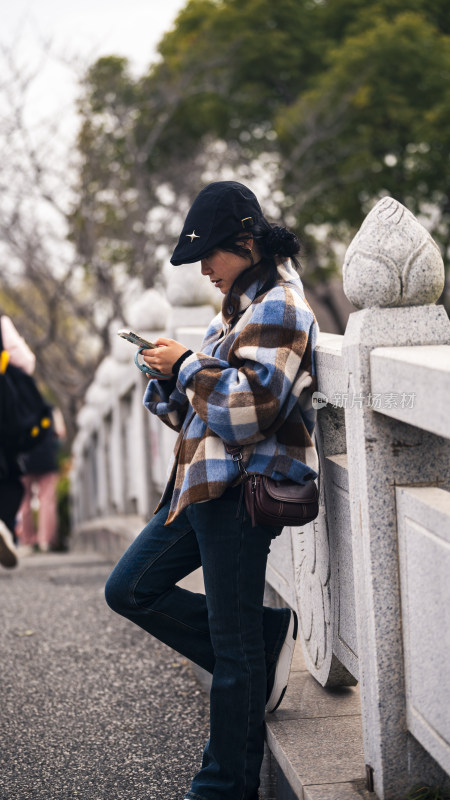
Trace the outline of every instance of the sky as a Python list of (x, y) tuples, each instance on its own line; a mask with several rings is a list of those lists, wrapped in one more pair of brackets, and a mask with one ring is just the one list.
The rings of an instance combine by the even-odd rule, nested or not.
[[(176, 16), (188, 0), (97, 0), (15, 0), (3, 5), (0, 38), (1, 46), (13, 49), (16, 61), (25, 66), (39, 64), (39, 79), (34, 82), (30, 98), (29, 114), (36, 117), (49, 115), (54, 111), (66, 110), (67, 116), (71, 115), (70, 108), (76, 97), (77, 87), (74, 69), (63, 62), (89, 64), (102, 55), (114, 54), (129, 57), (134, 74), (140, 74), (156, 56), (156, 46), (164, 33), (171, 28)], [(42, 63), (43, 54), (50, 49), (47, 43), (51, 43), (52, 56)]]

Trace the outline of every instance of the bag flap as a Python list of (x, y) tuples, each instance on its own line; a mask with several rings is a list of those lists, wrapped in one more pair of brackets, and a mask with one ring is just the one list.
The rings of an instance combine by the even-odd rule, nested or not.
[(303, 503), (312, 502), (316, 502), (318, 498), (318, 493), (316, 484), (314, 480), (310, 480), (304, 485), (299, 484), (289, 480), (285, 481), (276, 481), (265, 476), (262, 476), (265, 489), (272, 498), (280, 502), (286, 502), (293, 503), (298, 502)]

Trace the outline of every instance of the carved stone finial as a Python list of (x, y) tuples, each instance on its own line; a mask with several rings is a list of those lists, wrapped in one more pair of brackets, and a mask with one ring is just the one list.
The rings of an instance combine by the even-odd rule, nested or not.
[(393, 198), (386, 197), (379, 201), (367, 216), (358, 232), (347, 249), (343, 270), (344, 291), (347, 297), (357, 308), (409, 306), (436, 303), (444, 287), (444, 264), (438, 247), (430, 235), (409, 210)]

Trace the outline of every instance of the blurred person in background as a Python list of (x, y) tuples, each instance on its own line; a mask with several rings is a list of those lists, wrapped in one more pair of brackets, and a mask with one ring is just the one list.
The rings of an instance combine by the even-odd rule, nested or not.
[[(15, 546), (15, 530), (16, 518), (24, 493), (24, 489), (20, 477), (20, 469), (17, 462), (17, 455), (8, 450), (0, 441), (0, 563), (5, 567), (14, 567), (17, 563), (17, 554)], [(1, 335), (3, 342), (3, 347), (9, 354), (10, 363), (22, 369), (28, 374), (32, 375), (35, 365), (35, 357), (25, 341), (20, 335), (9, 317), (2, 315), (0, 319)]]
[[(37, 550), (45, 552), (56, 548), (58, 535), (57, 526), (57, 509), (58, 455), (60, 440), (65, 438), (66, 432), (63, 418), (59, 409), (53, 409), (50, 432), (41, 442), (28, 453), (21, 456), (20, 461), (23, 473), (22, 480), (25, 492), (19, 513), (20, 523), (17, 530), (20, 547), (19, 554), (25, 555)], [(37, 515), (34, 508), (34, 497), (38, 500)]]

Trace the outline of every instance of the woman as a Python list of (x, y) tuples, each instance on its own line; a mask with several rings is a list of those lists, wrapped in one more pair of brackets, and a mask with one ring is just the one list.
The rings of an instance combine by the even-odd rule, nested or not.
[[(211, 673), (210, 735), (200, 768), (184, 800), (256, 800), (263, 752), (265, 710), (274, 710), (281, 701), (287, 682), (298, 624), (293, 610), (263, 608), (266, 561), (271, 541), (282, 529), (259, 525), (252, 527), (242, 500), (238, 465), (225, 446), (240, 446), (247, 471), (304, 483), (317, 476), (317, 455), (311, 440), (315, 418), (310, 399), (315, 384), (313, 354), (318, 327), (304, 296), (301, 281), (288, 259), (294, 259), (300, 248), (296, 236), (285, 229), (269, 225), (255, 196), (247, 187), (235, 182), (216, 182), (205, 187), (192, 204), (170, 263), (177, 265), (201, 261), (201, 270), (224, 295), (222, 311), (211, 323), (199, 353), (192, 353), (180, 343), (164, 337), (157, 340), (158, 348), (143, 352), (147, 365), (164, 373), (168, 380), (150, 381), (143, 401), (149, 410), (179, 432), (167, 486), (153, 518), (115, 567), (106, 586), (107, 604)], [(185, 591), (174, 584), (202, 564), (206, 596)]]

